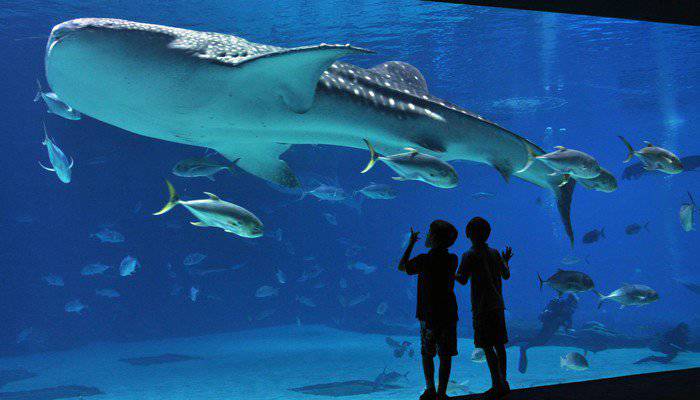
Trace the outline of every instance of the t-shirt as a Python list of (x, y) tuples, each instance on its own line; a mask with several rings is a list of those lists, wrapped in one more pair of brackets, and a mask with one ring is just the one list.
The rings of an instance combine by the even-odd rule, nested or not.
[(476, 247), (472, 246), (472, 248), (463, 254), (460, 266), (457, 272), (457, 280), (464, 285), (471, 277), (471, 295), (472, 313), (474, 318), (478, 318), (481, 314), (489, 311), (503, 309), (505, 308), (502, 293), (502, 277), (506, 270), (506, 266), (497, 250), (491, 248), (486, 245)]
[(456, 298), (454, 292), (455, 275), (458, 263), (458, 257), (445, 249), (432, 249), (426, 254), (421, 254), (408, 261), (405, 272), (411, 275), (418, 274), (416, 316), (418, 320), (437, 325), (442, 325), (454, 323), (458, 320)]

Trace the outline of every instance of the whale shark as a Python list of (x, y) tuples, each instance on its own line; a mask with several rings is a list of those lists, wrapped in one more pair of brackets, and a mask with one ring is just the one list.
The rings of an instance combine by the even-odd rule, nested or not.
[(86, 115), (131, 132), (157, 139), (214, 149), (249, 173), (284, 187), (299, 187), (299, 181), (289, 165), (279, 158), (292, 145), (319, 144), (362, 149), (368, 139), (381, 154), (395, 154), (408, 147), (446, 161), (464, 160), (492, 165), (507, 182), (515, 177), (553, 191), (566, 232), (574, 245), (569, 211), (576, 180), (563, 181), (553, 169), (534, 157), (546, 154), (541, 148), (528, 140), (470, 111), (430, 94), (425, 79), (417, 68), (405, 62), (391, 61), (365, 68), (338, 61), (341, 57), (373, 53), (366, 49), (349, 45), (322, 44), (288, 48), (250, 42), (238, 36), (108, 18), (80, 18), (60, 23), (53, 28), (47, 43), (45, 57), (46, 78), (52, 90), (67, 104)]

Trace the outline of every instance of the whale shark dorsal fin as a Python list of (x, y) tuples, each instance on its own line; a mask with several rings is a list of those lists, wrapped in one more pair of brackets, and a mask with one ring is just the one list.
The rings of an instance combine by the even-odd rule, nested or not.
[(412, 156), (414, 156), (418, 154), (419, 152), (414, 148), (410, 147), (406, 147), (403, 149), (411, 153)]
[(646, 145), (646, 147), (654, 147), (654, 146), (651, 142), (647, 141), (644, 141), (644, 142)]
[(212, 200), (213, 200), (217, 201), (221, 199), (216, 195), (212, 193), (208, 192), (202, 192), (206, 195)]
[(562, 146), (555, 146), (554, 148), (557, 150), (563, 151), (567, 149), (566, 147)]
[(253, 43), (237, 36), (206, 32), (198, 32), (187, 30), (179, 30), (171, 33), (173, 40), (168, 44), (169, 48), (183, 51), (187, 54), (219, 65), (231, 67), (246, 72), (245, 84), (256, 88), (256, 93), (266, 93), (278, 95), (290, 109), (297, 113), (304, 113), (310, 109), (314, 99), (316, 87), (322, 75), (337, 59), (351, 54), (372, 53), (370, 50), (344, 45), (325, 44), (287, 48)]
[(236, 165), (245, 171), (254, 175), (283, 187), (295, 189), (301, 186), (298, 179), (287, 163), (279, 159), (279, 156), (287, 150), (290, 146), (289, 144), (273, 143), (246, 143), (244, 144), (235, 143), (214, 148), (221, 154), (231, 161), (239, 159)]
[(427, 84), (425, 79), (417, 68), (407, 63), (398, 61), (390, 61), (374, 66), (368, 70), (381, 75), (382, 79), (391, 79), (393, 84), (403, 91), (408, 90), (410, 94), (418, 96), (425, 96), (429, 95)]

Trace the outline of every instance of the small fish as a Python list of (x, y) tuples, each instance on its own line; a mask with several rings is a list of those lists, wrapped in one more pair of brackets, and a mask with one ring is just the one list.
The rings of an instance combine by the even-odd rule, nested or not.
[(688, 195), (690, 199), (690, 203), (686, 203), (682, 204), (680, 208), (679, 215), (681, 226), (686, 233), (695, 229), (695, 218), (696, 205), (692, 196), (688, 191)]
[[(561, 259), (561, 263), (565, 265), (574, 265), (579, 263), (583, 260), (581, 258), (574, 256), (566, 256)], [(587, 256), (585, 260), (588, 264), (588, 260)]]
[(39, 161), (39, 165), (44, 169), (51, 172), (55, 172), (61, 182), (70, 184), (72, 175), (72, 167), (74, 166), (74, 162), (72, 158), (70, 160), (64, 153), (53, 141), (48, 135), (45, 124), (44, 129), (45, 136), (42, 145), (46, 146), (50, 164), (51, 164), (52, 168), (46, 167)]
[(644, 169), (648, 171), (658, 171), (669, 174), (677, 174), (683, 171), (683, 165), (678, 157), (673, 153), (666, 149), (655, 146), (649, 142), (645, 142), (646, 146), (639, 150), (634, 150), (629, 142), (622, 136), (618, 136), (628, 149), (628, 157), (622, 162), (627, 163), (635, 156), (641, 161)]
[(554, 170), (550, 175), (563, 175), (564, 178), (560, 186), (566, 184), (570, 178), (575, 178), (592, 179), (598, 177), (602, 170), (596, 159), (588, 154), (580, 151), (566, 148), (562, 146), (555, 146), (556, 151), (535, 157), (535, 158)]
[(606, 296), (593, 290), (599, 298), (598, 308), (600, 308), (605, 300), (611, 300), (620, 303), (622, 309), (626, 306), (641, 306), (650, 304), (659, 300), (659, 295), (657, 291), (645, 285), (635, 284), (623, 284), (623, 286)]
[(86, 276), (96, 275), (104, 273), (106, 271), (112, 267), (110, 266), (99, 263), (93, 263), (86, 266), (81, 269), (81, 275)]
[(179, 204), (184, 207), (198, 219), (190, 224), (200, 227), (214, 227), (223, 229), (225, 232), (248, 238), (255, 238), (263, 236), (263, 224), (253, 213), (239, 206), (223, 200), (211, 193), (205, 192), (208, 197), (207, 199), (184, 201), (179, 199), (172, 184), (166, 180), (169, 193), (169, 199), (165, 206), (153, 215), (160, 215), (166, 213), (174, 207)]
[(302, 195), (302, 199), (307, 193), (323, 201), (344, 201), (347, 196), (344, 189), (340, 187), (325, 184), (321, 184), (310, 191), (306, 192)]
[(351, 307), (358, 305), (366, 301), (371, 297), (369, 293), (364, 294), (356, 296), (352, 298), (348, 301), (348, 306)]
[(450, 396), (457, 396), (461, 395), (470, 394), (471, 392), (468, 385), (470, 380), (461, 381), (463, 382), (458, 382), (454, 380), (449, 380), (448, 385), (446, 390), (446, 394)]
[(361, 262), (354, 262), (348, 265), (348, 269), (361, 271), (365, 274), (370, 274), (376, 271), (376, 266), (369, 265), (365, 263)]
[(275, 274), (277, 281), (281, 284), (285, 284), (287, 283), (286, 276), (282, 270), (278, 268)]
[(87, 306), (83, 304), (80, 300), (76, 299), (70, 301), (65, 304), (64, 309), (66, 312), (70, 313), (74, 313), (81, 314), (81, 313)]
[(43, 280), (50, 286), (56, 286), (63, 287), (65, 284), (63, 278), (60, 276), (52, 274), (50, 274), (42, 277)]
[(47, 107), (47, 112), (57, 115), (69, 120), (81, 120), (81, 113), (71, 107), (60, 100), (54, 92), (43, 92), (40, 81), (37, 79), (38, 91), (34, 99), (34, 103), (42, 99)]
[(211, 266), (195, 265), (188, 268), (188, 272), (193, 275), (203, 276), (215, 273), (218, 273), (232, 271), (236, 269), (235, 266)]
[(605, 238), (604, 229), (605, 228), (601, 228), (600, 230), (595, 229), (584, 234), (582, 241), (585, 244), (590, 244), (596, 242), (602, 238)]
[(103, 243), (119, 243), (124, 242), (125, 238), (122, 234), (116, 231), (112, 230), (108, 228), (103, 228), (96, 233), (90, 235), (90, 237), (95, 237)]
[(382, 373), (381, 373), (375, 378), (374, 383), (379, 386), (391, 385), (395, 385), (403, 381), (407, 381), (407, 377), (409, 372), (403, 374), (393, 371), (387, 372), (385, 367)]
[(471, 195), (471, 198), (479, 200), (488, 199), (495, 197), (495, 194), (488, 192), (476, 192)]
[(396, 190), (392, 186), (384, 184), (379, 184), (371, 183), (370, 185), (366, 186), (361, 189), (356, 191), (355, 193), (359, 193), (370, 199), (379, 200), (388, 200), (393, 199), (397, 197)]
[(337, 220), (335, 216), (335, 215), (328, 213), (323, 213), (323, 216), (328, 223), (332, 225), (337, 226), (338, 224)]
[(674, 280), (685, 287), (689, 290), (698, 295), (700, 295), (700, 284), (698, 283), (690, 282), (675, 278)]
[(301, 296), (296, 296), (296, 299), (299, 303), (304, 305), (308, 307), (316, 307), (316, 306), (315, 302), (311, 299), (307, 297)]
[(589, 369), (589, 364), (584, 356), (577, 352), (570, 352), (564, 356), (560, 357), (560, 367), (572, 370), (581, 371)]
[(173, 167), (172, 172), (176, 176), (189, 178), (198, 177), (205, 177), (214, 182), (214, 175), (223, 170), (228, 170), (234, 173), (234, 166), (238, 160), (236, 160), (231, 163), (218, 161), (205, 157), (192, 157), (180, 161)]
[(201, 263), (207, 256), (207, 255), (200, 253), (194, 252), (196, 253), (191, 253), (186, 256), (183, 261), (184, 266), (192, 266)]
[(95, 294), (99, 296), (110, 298), (116, 298), (120, 297), (120, 293), (113, 289), (107, 288), (103, 289), (101, 289), (95, 290)]
[(382, 302), (377, 306), (376, 310), (376, 314), (382, 316), (387, 312), (388, 308), (388, 304), (386, 302)]
[(255, 293), (255, 297), (258, 298), (266, 298), (270, 297), (275, 296), (279, 293), (279, 289), (271, 286), (265, 285), (258, 288)]
[(200, 291), (197, 287), (193, 286), (190, 289), (189, 293), (189, 297), (192, 302), (196, 302), (198, 295)]
[(421, 153), (412, 148), (404, 148), (408, 152), (389, 156), (378, 156), (370, 142), (366, 138), (364, 140), (370, 151), (370, 161), (361, 173), (366, 173), (373, 167), (378, 159), (383, 162), (399, 175), (391, 179), (399, 181), (414, 180), (424, 182), (430, 185), (441, 188), (453, 188), (457, 186), (458, 182), (458, 175), (452, 166), (436, 157)]
[(546, 280), (542, 279), (538, 272), (537, 277), (539, 281), (540, 291), (545, 284), (555, 290), (560, 297), (565, 293), (579, 293), (591, 290), (594, 288), (594, 282), (587, 274), (577, 271), (569, 271), (558, 269), (557, 272)]
[(120, 275), (123, 277), (129, 276), (134, 273), (139, 266), (140, 268), (140, 264), (137, 259), (131, 256), (127, 255), (122, 260), (120, 264), (119, 271)]
[(16, 343), (19, 344), (23, 343), (27, 341), (31, 338), (34, 333), (34, 328), (32, 327), (29, 327), (22, 329), (17, 335), (16, 339)]
[(648, 228), (649, 222), (648, 222), (643, 225), (643, 226), (639, 224), (635, 223), (629, 225), (625, 228), (625, 232), (627, 235), (631, 235), (638, 234), (642, 229), (643, 228), (648, 231), (650, 230)]
[(482, 348), (475, 348), (472, 353), (470, 358), (472, 362), (478, 363), (482, 363), (486, 361), (486, 359), (484, 351)]

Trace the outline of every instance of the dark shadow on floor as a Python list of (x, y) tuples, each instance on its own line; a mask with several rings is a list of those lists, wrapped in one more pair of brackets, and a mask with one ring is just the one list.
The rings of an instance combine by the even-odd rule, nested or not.
[[(677, 400), (696, 399), (700, 398), (700, 367), (682, 370), (634, 375), (621, 377), (537, 387), (517, 389), (502, 399), (507, 400), (600, 400), (625, 399), (642, 400)], [(481, 398), (481, 394), (456, 397), (452, 398), (464, 400)]]

